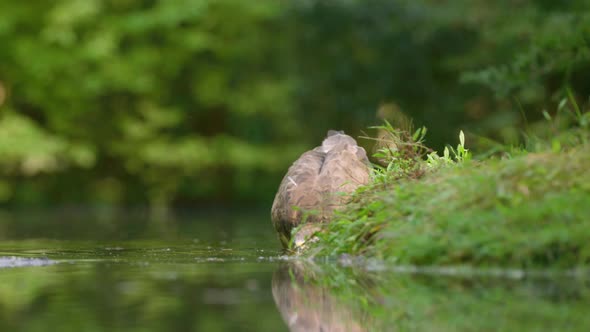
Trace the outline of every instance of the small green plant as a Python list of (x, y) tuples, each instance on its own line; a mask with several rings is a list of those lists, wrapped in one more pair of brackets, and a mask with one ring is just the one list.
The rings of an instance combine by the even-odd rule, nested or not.
[(392, 159), (397, 158), (412, 159), (419, 158), (432, 150), (424, 145), (425, 137), (428, 130), (424, 127), (419, 128), (412, 133), (411, 123), (407, 129), (393, 127), (390, 122), (384, 119), (384, 124), (379, 126), (374, 126), (369, 128), (377, 130), (376, 137), (362, 136), (361, 138), (367, 139), (375, 141), (375, 144), (373, 157), (375, 157), (378, 164), (382, 166), (386, 166), (390, 163)]
[(379, 184), (384, 184), (396, 179), (415, 177), (419, 177), (421, 174), (419, 163), (414, 160), (401, 158), (398, 153), (394, 153), (389, 158), (389, 162), (387, 166), (383, 167), (379, 165), (374, 165), (371, 173), (372, 175), (373, 182)]
[(375, 161), (372, 171), (373, 185), (384, 185), (400, 179), (417, 179), (423, 176), (429, 170), (433, 170), (446, 165), (450, 165), (469, 161), (472, 157), (471, 153), (465, 146), (465, 134), (461, 130), (459, 134), (459, 143), (456, 148), (446, 146), (441, 156), (424, 145), (427, 129), (426, 127), (419, 128), (412, 133), (410, 132), (411, 127), (406, 130), (393, 127), (389, 122), (385, 120), (383, 125), (370, 127), (377, 130), (377, 137), (373, 137), (363, 136), (362, 138), (374, 140), (376, 143), (376, 152), (372, 155)]
[(385, 119), (384, 124), (380, 126), (369, 127), (378, 131), (376, 137), (363, 136), (362, 138), (369, 139), (375, 141), (375, 146), (373, 155), (374, 161), (372, 172), (373, 184), (384, 184), (398, 179), (407, 178), (418, 178), (422, 176), (424, 172), (423, 163), (424, 156), (433, 151), (424, 145), (425, 137), (428, 130), (424, 127), (419, 128), (412, 133), (411, 128), (403, 129), (394, 127)]
[(555, 111), (551, 113), (546, 110), (541, 111), (545, 121), (527, 125), (526, 131), (522, 133), (524, 140), (523, 145), (521, 148), (528, 152), (540, 152), (548, 150), (555, 152), (561, 151), (570, 147), (588, 143), (588, 132), (590, 129), (590, 112), (582, 106), (579, 105), (578, 101), (570, 89), (566, 88), (562, 97), (557, 104)]
[(426, 164), (429, 168), (437, 168), (441, 166), (448, 165), (465, 162), (471, 160), (472, 156), (469, 150), (465, 146), (465, 136), (463, 131), (461, 129), (459, 136), (459, 143), (456, 149), (446, 146), (441, 157), (436, 152), (432, 152), (427, 155)]
[[(451, 147), (450, 148), (451, 152), (454, 156), (455, 161), (461, 163), (461, 162), (465, 162), (471, 160), (471, 154), (468, 149), (465, 148), (465, 136), (463, 131), (461, 130), (459, 134), (459, 145), (458, 143), (456, 150)], [(445, 148), (446, 153), (445, 154), (446, 158), (449, 158), (448, 148)]]

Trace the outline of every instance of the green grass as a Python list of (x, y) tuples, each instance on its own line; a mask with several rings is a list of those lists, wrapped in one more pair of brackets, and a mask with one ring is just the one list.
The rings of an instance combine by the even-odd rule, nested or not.
[(319, 241), (312, 244), (306, 255), (330, 256), (348, 254), (379, 258), (400, 264), (498, 266), (522, 268), (570, 268), (590, 265), (590, 155), (589, 132), (585, 125), (580, 128), (563, 131), (547, 140), (529, 136), (527, 142), (535, 148), (512, 149), (508, 157), (471, 161), (471, 154), (465, 148), (463, 135), (457, 149), (448, 149), (442, 157), (432, 153), (425, 158), (406, 159), (392, 158), (389, 166), (376, 171), (373, 184), (359, 190), (352, 204), (336, 215), (333, 221), (318, 235)]

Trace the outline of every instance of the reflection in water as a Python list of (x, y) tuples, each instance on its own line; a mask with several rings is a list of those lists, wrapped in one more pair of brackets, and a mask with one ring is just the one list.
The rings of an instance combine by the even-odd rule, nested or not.
[(433, 270), (422, 275), (394, 272), (386, 266), (370, 266), (368, 271), (356, 263), (346, 267), (331, 263), (312, 263), (300, 260), (281, 261), (274, 231), (268, 225), (265, 215), (246, 222), (243, 213), (235, 217), (180, 220), (162, 226), (166, 231), (131, 220), (123, 220), (110, 224), (92, 223), (92, 218), (69, 223), (59, 218), (27, 218), (0, 221), (0, 331), (46, 331), (48, 326), (57, 331), (273, 331), (380, 331), (590, 331), (590, 274), (558, 279), (534, 278), (519, 274), (513, 279), (480, 274), (449, 277)]
[[(245, 251), (233, 250), (226, 253), (208, 251), (204, 248), (189, 245), (168, 247), (142, 242), (143, 249), (123, 248), (96, 250), (84, 248), (73, 250), (52, 250), (47, 253), (49, 260), (24, 257), (13, 260), (13, 265), (21, 263), (20, 267), (0, 268), (0, 331), (47, 331), (48, 325), (52, 331), (128, 331), (132, 332), (173, 331), (279, 331), (287, 329), (275, 309), (270, 290), (271, 275), (276, 266), (268, 259), (258, 260)], [(36, 255), (48, 249), (19, 249), (19, 255)], [(195, 259), (202, 255), (218, 255), (218, 260), (211, 261)], [(58, 264), (40, 266), (34, 264), (41, 262), (60, 262)], [(6, 249), (0, 247), (0, 254)], [(67, 245), (60, 241), (57, 245)]]
[(73, 220), (61, 215), (43, 215), (7, 216), (0, 213), (0, 331), (23, 332), (48, 331), (124, 331), (135, 332), (170, 331), (235, 331), (278, 332), (288, 330), (275, 308), (270, 287), (272, 274), (275, 269), (278, 245), (274, 231), (267, 225), (266, 211), (261, 215), (254, 214), (194, 216), (162, 223), (157, 228), (152, 221), (127, 219), (104, 222), (92, 215), (78, 216)]
[(284, 321), (292, 331), (499, 331), (590, 331), (590, 316), (586, 314), (590, 303), (590, 280), (584, 277), (576, 278), (559, 275), (541, 277), (523, 276), (513, 279), (482, 274), (450, 277), (437, 274), (407, 274), (384, 270), (371, 272), (358, 268), (346, 268), (333, 264), (316, 264), (300, 261), (289, 261), (280, 266), (272, 277), (272, 292), (275, 303)]
[(352, 332), (367, 331), (361, 323), (362, 318), (358, 311), (352, 306), (342, 302), (332, 295), (329, 288), (320, 286), (317, 274), (321, 272), (313, 269), (319, 267), (303, 262), (294, 261), (282, 264), (274, 274), (272, 280), (272, 291), (275, 302), (285, 322), (291, 331), (348, 331)]

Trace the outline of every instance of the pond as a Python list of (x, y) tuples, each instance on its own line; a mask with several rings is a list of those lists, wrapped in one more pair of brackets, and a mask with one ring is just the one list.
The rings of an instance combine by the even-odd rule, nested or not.
[(360, 262), (347, 258), (312, 261), (283, 256), (265, 211), (181, 213), (174, 220), (154, 221), (138, 212), (116, 218), (108, 213), (87, 213), (83, 211), (62, 210), (49, 213), (37, 212), (0, 215), (0, 331), (405, 331), (588, 331), (590, 327), (590, 281), (582, 274), (523, 274), (518, 271), (494, 271), (482, 272), (442, 269), (415, 270), (372, 262)]

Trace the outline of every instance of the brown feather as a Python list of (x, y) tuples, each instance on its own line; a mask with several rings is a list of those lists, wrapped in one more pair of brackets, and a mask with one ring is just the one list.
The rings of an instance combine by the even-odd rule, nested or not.
[(271, 216), (272, 222), (284, 246), (287, 246), (291, 236), (291, 230), (303, 222), (321, 223), (329, 221), (334, 210), (342, 206), (350, 200), (349, 195), (360, 186), (368, 183), (369, 179), (368, 159), (363, 148), (358, 146), (353, 138), (340, 132), (329, 131), (328, 136), (319, 147), (304, 153), (299, 159), (294, 162), (281, 182), (271, 210)]

